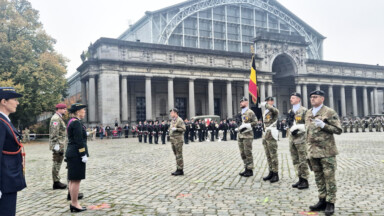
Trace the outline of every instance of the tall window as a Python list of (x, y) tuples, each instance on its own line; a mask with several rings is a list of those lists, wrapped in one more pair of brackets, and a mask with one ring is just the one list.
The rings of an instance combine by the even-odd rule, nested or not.
[(174, 98), (176, 99), (175, 102), (175, 107), (178, 109), (179, 113), (179, 117), (180, 117), (184, 120), (187, 116), (187, 102), (186, 98)]
[(220, 116), (221, 116), (221, 111), (220, 107), (221, 109), (220, 102), (221, 102), (219, 98), (215, 98), (214, 101), (214, 114)]
[(145, 121), (146, 119), (146, 110), (145, 97), (136, 97), (136, 117), (137, 121)]

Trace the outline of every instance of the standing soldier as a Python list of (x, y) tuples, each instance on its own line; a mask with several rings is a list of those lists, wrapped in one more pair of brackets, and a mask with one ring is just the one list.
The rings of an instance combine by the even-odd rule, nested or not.
[(154, 131), (152, 123), (152, 121), (149, 121), (149, 123), (147, 127), (148, 133), (148, 138), (149, 144), (153, 144), (152, 140), (153, 140)]
[(147, 121), (144, 121), (143, 127), (143, 131), (142, 129), (144, 136), (144, 143), (147, 143), (148, 130), (148, 126)]
[(143, 126), (141, 121), (139, 121), (139, 125), (137, 126), (138, 136), (138, 140), (141, 144), (142, 141), (143, 131)]
[(363, 117), (360, 122), (362, 128), (362, 132), (365, 132), (366, 126), (366, 119)]
[(360, 121), (360, 120), (357, 116), (354, 122), (355, 130), (356, 133), (360, 132), (359, 131), (360, 126), (361, 128)]
[(369, 132), (373, 132), (373, 120), (371, 116), (368, 121)]
[(349, 122), (347, 117), (344, 117), (344, 120), (342, 124), (343, 128), (343, 132), (346, 133), (348, 132), (348, 126)]
[(225, 118), (223, 121), (223, 141), (227, 141), (227, 132), (229, 128), (229, 126)]
[(158, 144), (159, 136), (159, 130), (160, 132), (159, 123), (158, 125), (159, 121), (157, 120), (155, 121), (154, 130), (154, 143), (157, 144)]
[(381, 126), (382, 126), (380, 117), (376, 117), (375, 122), (374, 120), (375, 126), (376, 133), (377, 132), (381, 132)]
[(337, 165), (336, 160), (336, 156), (338, 152), (333, 134), (341, 134), (342, 130), (338, 114), (332, 109), (324, 105), (323, 105), (325, 93), (319, 89), (310, 93), (310, 99), (312, 108), (306, 112), (305, 122), (308, 148), (307, 152), (311, 170), (315, 172), (315, 180), (318, 188), (319, 196), (319, 200), (317, 204), (309, 207), (311, 211), (320, 211), (325, 210), (326, 215), (333, 215), (336, 199), (336, 193), (337, 189), (335, 175)]
[(181, 175), (184, 175), (183, 169), (184, 165), (183, 158), (182, 150), (183, 146), (183, 134), (186, 130), (185, 125), (183, 121), (178, 115), (178, 109), (174, 108), (170, 110), (170, 115), (172, 119), (170, 127), (170, 140), (172, 145), (172, 149), (176, 158), (177, 170), (171, 174), (175, 176)]
[(203, 140), (203, 137), (202, 124), (200, 119), (197, 124), (198, 136), (199, 143), (200, 142), (204, 141)]
[(67, 112), (67, 106), (64, 104), (56, 104), (56, 113), (52, 117), (50, 121), (50, 125), (49, 136), (50, 145), (49, 149), (53, 152), (53, 164), (52, 171), (53, 185), (53, 189), (66, 189), (67, 185), (60, 182), (60, 178), (59, 174), (63, 159), (64, 159), (64, 154), (66, 146), (66, 125), (63, 119), (62, 120), (63, 115)]
[(212, 143), (214, 141), (216, 128), (215, 123), (213, 120), (211, 120), (209, 125), (208, 127), (211, 133), (211, 139)]
[(293, 188), (303, 189), (307, 189), (309, 186), (308, 181), (309, 173), (307, 161), (306, 154), (307, 149), (305, 131), (305, 116), (308, 108), (301, 106), (301, 93), (292, 93), (290, 98), (290, 102), (293, 107), (289, 112), (287, 122), (289, 129), (288, 135), (289, 137), (289, 147), (294, 167), (299, 178), (298, 182), (292, 185)]
[(0, 215), (16, 215), (17, 197), (17, 192), (23, 190), (26, 186), (26, 182), (24, 172), (24, 164), (25, 160), (22, 143), (20, 142), (21, 136), (12, 123), (9, 117), (10, 113), (15, 113), (18, 105), (19, 105), (18, 99), (24, 95), (17, 93), (13, 87), (0, 87), (0, 152), (0, 176)]
[(350, 133), (353, 133), (354, 123), (352, 116), (349, 122), (349, 125)]
[(160, 128), (161, 134), (161, 136), (162, 144), (166, 144), (166, 136), (168, 129), (168, 127), (164, 120), (162, 120), (162, 123)]
[(261, 107), (266, 109), (264, 113), (264, 126), (265, 132), (263, 135), (263, 139), (262, 141), (266, 155), (268, 163), (269, 168), (269, 172), (268, 176), (264, 177), (263, 180), (265, 181), (269, 180), (272, 183), (279, 181), (278, 170), (278, 162), (277, 151), (278, 147), (277, 143), (278, 135), (278, 131), (276, 127), (279, 113), (278, 109), (274, 107), (274, 101), (273, 97), (267, 97), (265, 102), (261, 102)]
[(191, 142), (194, 142), (195, 136), (196, 125), (194, 121), (192, 119), (190, 122), (190, 134), (189, 132), (190, 137), (189, 137)]
[(190, 130), (190, 122), (189, 124), (188, 119), (185, 119), (184, 122), (186, 130), (184, 134), (184, 143), (187, 144), (188, 144), (189, 137), (188, 137)]
[(240, 100), (241, 116), (242, 122), (241, 126), (237, 129), (239, 132), (238, 144), (240, 152), (241, 158), (242, 158), (245, 170), (238, 174), (244, 177), (248, 177), (253, 176), (253, 171), (254, 165), (253, 161), (252, 148), (253, 137), (254, 137), (252, 128), (257, 125), (257, 119), (254, 113), (248, 106), (248, 100), (245, 96)]

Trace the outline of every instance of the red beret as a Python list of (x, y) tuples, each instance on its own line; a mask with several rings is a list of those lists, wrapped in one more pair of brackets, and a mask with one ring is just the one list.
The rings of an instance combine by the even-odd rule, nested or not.
[(63, 109), (67, 108), (67, 105), (65, 104), (60, 103), (62, 104), (57, 104), (56, 107), (58, 109)]

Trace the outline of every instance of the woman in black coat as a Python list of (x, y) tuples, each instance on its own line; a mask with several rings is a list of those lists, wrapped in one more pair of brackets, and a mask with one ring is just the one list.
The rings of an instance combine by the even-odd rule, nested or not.
[(68, 137), (68, 145), (65, 156), (67, 161), (68, 175), (69, 185), (69, 189), (71, 196), (71, 201), (70, 208), (71, 212), (79, 212), (87, 210), (78, 203), (78, 196), (80, 184), (81, 180), (85, 179), (86, 167), (86, 163), (88, 160), (87, 135), (86, 128), (81, 121), (85, 116), (85, 112), (86, 105), (76, 103), (71, 106), (69, 111), (74, 117), (69, 120), (67, 129)]

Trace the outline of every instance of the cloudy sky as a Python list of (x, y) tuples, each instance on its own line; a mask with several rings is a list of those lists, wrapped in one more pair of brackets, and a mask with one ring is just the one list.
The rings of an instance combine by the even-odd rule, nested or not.
[[(32, 6), (40, 12), (40, 19), (48, 33), (57, 40), (56, 49), (68, 59), (68, 75), (73, 74), (81, 63), (80, 55), (82, 51), (87, 49), (90, 43), (101, 37), (116, 38), (127, 29), (129, 25), (135, 22), (143, 16), (146, 11), (152, 11), (184, 1), (182, 0), (55, 0), (30, 0)], [(328, 60), (368, 64), (377, 64), (384, 65), (384, 0), (369, 0), (363, 1), (359, 0), (277, 0), (283, 5), (327, 38), (324, 45), (324, 59)]]

